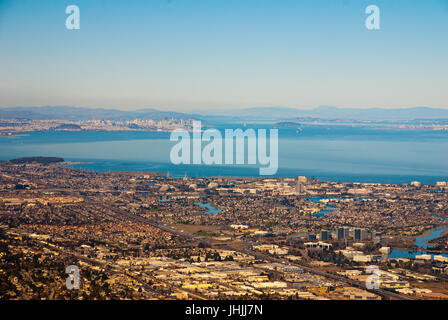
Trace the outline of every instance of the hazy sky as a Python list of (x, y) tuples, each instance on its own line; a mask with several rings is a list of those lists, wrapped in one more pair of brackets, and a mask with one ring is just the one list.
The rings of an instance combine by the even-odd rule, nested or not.
[[(92, 107), (135, 108), (151, 107), (174, 110), (281, 106), (309, 108), (321, 105), (348, 107), (398, 107), (425, 106), (448, 108), (448, 1), (444, 0), (303, 0), (69, 0), (0, 0), (0, 106), (33, 105), (71, 105)], [(370, 31), (365, 28), (365, 8), (372, 3), (381, 9), (381, 30)], [(81, 16), (81, 30), (67, 30), (65, 8), (72, 4), (79, 5)]]

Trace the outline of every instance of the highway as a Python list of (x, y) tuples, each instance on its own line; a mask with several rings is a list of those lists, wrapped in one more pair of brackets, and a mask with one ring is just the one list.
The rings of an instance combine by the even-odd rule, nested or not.
[[(322, 272), (314, 269), (302, 264), (294, 263), (289, 263), (287, 265), (299, 267), (308, 272), (335, 280), (379, 295), (386, 299), (407, 300), (411, 300), (413, 299), (382, 289), (373, 290), (371, 289), (367, 289), (365, 283), (364, 283), (332, 273)], [(106, 208), (120, 215), (135, 221), (146, 224), (177, 236), (181, 238), (199, 242), (200, 240), (188, 234), (181, 233), (167, 227), (153, 222), (143, 217), (125, 212), (116, 208), (102, 204)], [(259, 259), (279, 263), (283, 263), (285, 262), (271, 256), (255, 251), (251, 249), (253, 245), (251, 242), (244, 241), (246, 249), (242, 249), (229, 246), (230, 245), (225, 246), (227, 249), (243, 253), (254, 256)]]
[[(103, 203), (99, 203), (94, 199), (84, 196), (84, 202), (90, 202), (91, 204), (98, 205), (114, 213), (113, 217), (117, 218), (123, 221), (127, 219), (154, 227), (177, 236), (183, 239), (193, 241), (201, 241), (201, 239), (196, 238), (188, 234), (178, 232), (166, 226), (164, 226), (138, 215), (132, 214), (114, 207), (114, 204)], [(313, 269), (306, 265), (297, 263), (288, 263), (288, 265), (298, 267), (312, 274), (318, 275), (350, 285), (379, 295), (386, 299), (407, 300), (414, 300), (409, 297), (403, 296), (387, 290), (381, 289), (374, 290), (366, 288), (365, 283), (364, 283), (332, 273), (323, 272)], [(224, 246), (227, 249), (243, 253), (254, 256), (259, 259), (284, 264), (286, 263), (283, 261), (257, 251), (252, 250), (253, 243), (244, 240), (245, 249), (237, 248), (228, 245)], [(79, 190), (55, 189), (45, 189), (40, 191), (62, 192), (67, 193), (75, 197), (79, 197)], [(203, 299), (205, 297), (198, 296), (197, 298)], [(92, 191), (98, 193), (98, 190)], [(103, 192), (112, 192), (104, 190)]]

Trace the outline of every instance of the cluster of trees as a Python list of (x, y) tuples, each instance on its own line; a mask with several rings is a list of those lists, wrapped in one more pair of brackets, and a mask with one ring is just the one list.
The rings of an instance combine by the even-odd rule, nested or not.
[(24, 158), (19, 158), (10, 160), (11, 163), (16, 164), (26, 164), (37, 163), (41, 164), (46, 165), (53, 163), (64, 162), (64, 158), (54, 157), (22, 157)]

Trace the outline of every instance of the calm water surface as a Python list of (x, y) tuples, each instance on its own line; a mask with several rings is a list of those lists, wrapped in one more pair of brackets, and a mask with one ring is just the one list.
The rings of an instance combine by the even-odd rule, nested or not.
[[(448, 132), (421, 130), (385, 130), (339, 126), (312, 126), (303, 128), (302, 132), (298, 134), (294, 128), (279, 128), (279, 169), (276, 176), (291, 176), (304, 175), (324, 180), (390, 183), (408, 183), (416, 179), (424, 183), (434, 183), (441, 180), (448, 180)], [(172, 165), (169, 159), (169, 154), (174, 142), (169, 141), (169, 133), (151, 132), (36, 132), (23, 136), (8, 137), (0, 135), (0, 161), (25, 156), (60, 156), (67, 160), (90, 162), (74, 166), (85, 170), (106, 171), (122, 170), (127, 171), (156, 171), (181, 177), (186, 174), (191, 177), (214, 176), (258, 176), (258, 166), (240, 166)], [(272, 128), (267, 125), (252, 125), (246, 128)], [(243, 127), (239, 124), (226, 127)]]

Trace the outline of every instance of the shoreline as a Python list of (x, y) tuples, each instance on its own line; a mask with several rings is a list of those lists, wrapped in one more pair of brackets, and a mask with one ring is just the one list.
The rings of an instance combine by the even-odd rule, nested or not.
[[(320, 175), (329, 176), (321, 179), (317, 174), (307, 174), (299, 169), (291, 168), (279, 168), (279, 171), (286, 171), (286, 173), (282, 173), (270, 176), (264, 176), (256, 174), (249, 175), (233, 174), (226, 175), (220, 174), (203, 174), (195, 176), (192, 174), (188, 175), (187, 178), (201, 178), (205, 179), (209, 178), (244, 179), (279, 179), (296, 178), (300, 175), (305, 175), (316, 179), (322, 182), (345, 183), (351, 183), (363, 185), (388, 185), (392, 186), (397, 185), (402, 186), (407, 185), (416, 178), (421, 180), (430, 179), (432, 183), (426, 183), (422, 182), (422, 185), (434, 185), (439, 181), (447, 181), (448, 177), (442, 176), (426, 176), (396, 175), (397, 181), (372, 181), (370, 177), (392, 177), (388, 174), (378, 175), (371, 175), (361, 174), (353, 176), (359, 178), (351, 180), (343, 174), (335, 177), (330, 173)], [(221, 169), (219, 165), (190, 165), (183, 165), (182, 174), (173, 173), (172, 171), (181, 170), (176, 165), (172, 165), (168, 163), (147, 161), (119, 160), (97, 159), (99, 160), (73, 161), (66, 161), (72, 163), (77, 162), (73, 165), (92, 164), (98, 164), (104, 161), (113, 162), (119, 162), (133, 164), (142, 164), (166, 166), (172, 166), (161, 172), (159, 171), (125, 170), (103, 170), (96, 168), (92, 169), (80, 168), (70, 168), (73, 169), (97, 172), (140, 172), (145, 174), (158, 173), (165, 176), (168, 171), (171, 178), (184, 178), (185, 174), (188, 170), (193, 171), (208, 169), (218, 171)], [(244, 171), (246, 169), (258, 169), (256, 168), (250, 168), (238, 167), (233, 169)], [(223, 169), (229, 169), (229, 168), (223, 165)]]
[[(63, 168), (87, 172), (104, 173), (119, 173), (165, 176), (169, 175), (170, 178), (177, 179), (185, 178), (190, 179), (196, 178), (203, 179), (243, 179), (256, 181), (259, 180), (296, 179), (297, 176), (304, 175), (310, 177), (318, 182), (338, 183), (360, 185), (373, 187), (378, 186), (405, 186), (409, 185), (412, 178), (431, 179), (427, 182), (422, 181), (422, 186), (435, 186), (438, 181), (447, 181), (448, 177), (428, 176), (420, 176), (398, 175), (394, 176), (399, 181), (381, 181), (382, 175), (377, 175), (367, 176), (362, 174), (353, 176), (354, 180), (344, 174), (334, 177), (330, 173), (326, 174), (322, 177), (298, 170), (292, 169), (282, 173), (270, 176), (263, 176), (255, 174), (250, 175), (240, 174), (214, 174), (214, 171), (218, 171), (222, 168), (216, 165), (185, 165), (180, 168), (169, 163), (159, 162), (105, 159), (67, 160), (56, 164)], [(130, 165), (131, 168), (119, 169), (112, 165), (108, 168), (100, 166), (105, 162), (115, 164), (119, 167), (123, 164)], [(332, 197), (325, 194), (308, 193), (309, 196), (326, 197)], [(11, 159), (3, 159), (0, 163), (12, 165)], [(78, 167), (85, 165), (94, 165), (99, 164), (99, 167), (90, 168), (86, 167)], [(243, 171), (250, 168), (238, 167), (234, 169)], [(379, 181), (370, 181), (371, 177), (379, 177)], [(167, 167), (162, 170), (154, 170), (154, 167), (163, 167)], [(138, 169), (132, 171), (132, 165), (138, 165)], [(146, 164), (149, 169), (140, 168)], [(207, 174), (206, 171), (211, 171), (213, 174)], [(204, 171), (199, 175), (197, 171)], [(384, 177), (392, 177), (389, 175), (384, 175)], [(230, 169), (223, 165), (224, 169)], [(348, 194), (345, 196), (354, 196)]]
[[(338, 127), (355, 127), (365, 129), (371, 129), (383, 131), (385, 130), (414, 131), (425, 131), (448, 132), (448, 124), (431, 124), (423, 125), (420, 123), (409, 123), (409, 121), (403, 121), (401, 124), (400, 121), (385, 120), (379, 121), (351, 120), (338, 120), (330, 121), (323, 118), (320, 122), (312, 121), (297, 121), (300, 127), (329, 127), (333, 126)], [(184, 129), (190, 132), (191, 128), (179, 126), (180, 127), (169, 127), (159, 128), (155, 127), (149, 128), (133, 128), (124, 126), (116, 128), (74, 128), (56, 129), (52, 128), (44, 129), (27, 129), (10, 131), (4, 130), (0, 131), (0, 136), (10, 137), (15, 136), (28, 135), (35, 132), (39, 133), (58, 132), (150, 132), (169, 133), (176, 129)], [(58, 124), (74, 124), (79, 125), (79, 121), (54, 119), (50, 120), (31, 120), (34, 121), (53, 121)], [(249, 120), (254, 124), (266, 124), (266, 120)], [(221, 124), (234, 124), (234, 122), (225, 119)], [(268, 123), (273, 127), (277, 127), (278, 122), (273, 121)], [(240, 119), (235, 123), (244, 123), (245, 119)], [(296, 129), (296, 127), (283, 126), (283, 128), (291, 128)]]

